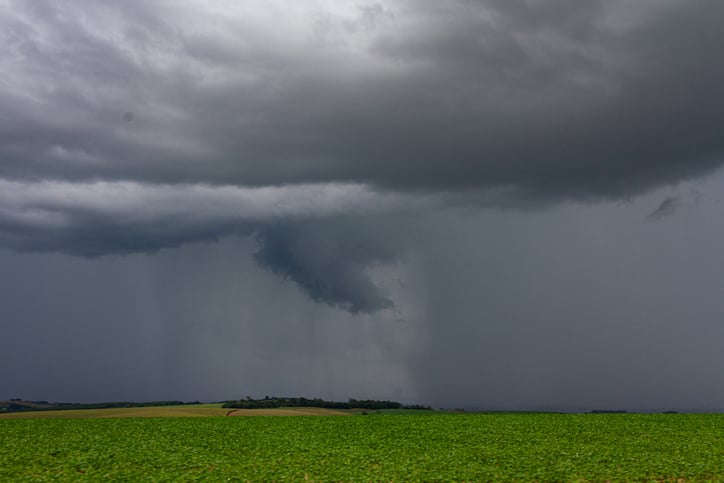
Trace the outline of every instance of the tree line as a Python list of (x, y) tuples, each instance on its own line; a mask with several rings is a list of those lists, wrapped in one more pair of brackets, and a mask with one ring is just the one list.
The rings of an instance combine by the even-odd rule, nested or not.
[(399, 409), (403, 408), (412, 409), (429, 409), (429, 407), (415, 406), (404, 406), (400, 403), (395, 401), (379, 400), (364, 400), (350, 399), (346, 402), (332, 401), (326, 401), (320, 398), (309, 399), (304, 397), (270, 397), (268, 396), (262, 399), (255, 399), (249, 398), (232, 401), (228, 401), (223, 404), (222, 408), (247, 409), (266, 409), (286, 407), (312, 407), (334, 409), (366, 409), (370, 410), (389, 409)]

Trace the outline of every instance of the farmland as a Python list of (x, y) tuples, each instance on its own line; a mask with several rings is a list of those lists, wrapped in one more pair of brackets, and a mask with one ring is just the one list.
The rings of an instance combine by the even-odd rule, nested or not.
[(119, 408), (35, 411), (0, 414), (0, 422), (4, 419), (77, 419), (100, 418), (161, 418), (228, 416), (308, 416), (319, 415), (324, 416), (341, 415), (346, 416), (354, 413), (318, 408), (294, 408), (260, 409), (251, 410), (247, 409), (232, 409), (222, 408), (220, 404), (210, 404), (206, 405), (195, 405)]
[(133, 481), (234, 480), (414, 481), (449, 480), (476, 481), (696, 481), (724, 479), (724, 415), (651, 415), (617, 414), (577, 415), (551, 414), (432, 414), (422, 415), (371, 414), (346, 417), (242, 417), (45, 419), (0, 420), (0, 481), (65, 481), (117, 479)]

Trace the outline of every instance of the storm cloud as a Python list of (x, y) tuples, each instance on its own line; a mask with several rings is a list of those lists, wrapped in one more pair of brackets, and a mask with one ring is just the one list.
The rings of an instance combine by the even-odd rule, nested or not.
[(249, 188), (232, 186), (180, 185), (152, 185), (129, 182), (72, 183), (64, 181), (21, 182), (0, 180), (0, 238), (6, 246), (22, 251), (55, 251), (88, 257), (135, 252), (147, 252), (181, 245), (188, 242), (214, 239), (233, 234), (248, 234), (259, 224), (276, 220), (316, 219), (338, 215), (361, 216), (382, 212), (404, 211), (431, 203), (434, 198), (409, 197), (376, 193), (360, 185), (296, 185)]
[[(52, 1), (3, 3), (0, 19), (2, 88), (0, 92), (0, 175), (3, 186), (1, 243), (17, 250), (53, 250), (84, 255), (146, 251), (255, 230), (248, 223), (249, 204), (256, 220), (285, 217), (285, 210), (326, 217), (329, 210), (328, 190), (349, 188), (353, 198), (360, 192), (447, 193), (468, 198), (468, 203), (522, 204), (578, 199), (620, 199), (711, 172), (722, 163), (724, 112), (724, 68), (719, 60), (724, 33), (720, 27), (724, 6), (712, 1), (627, 2), (554, 2), (308, 2), (297, 7), (280, 2), (251, 2), (213, 6), (191, 2), (182, 9), (166, 3), (129, 2), (112, 6), (88, 0), (68, 5)], [(259, 252), (262, 265), (301, 283), (300, 260), (272, 254), (270, 245)], [(64, 196), (29, 207), (22, 192), (37, 193), (53, 190), (74, 200), (71, 214)], [(256, 209), (266, 190), (288, 191), (283, 208)], [(281, 240), (266, 233), (257, 238), (280, 249)], [(324, 300), (317, 292), (336, 289), (306, 289), (313, 298)], [(255, 187), (263, 188), (235, 200), (232, 191), (248, 193)]]
[(558, 0), (543, 2), (307, 2), (296, 7), (280, 2), (248, 2), (214, 7), (192, 1), (183, 10), (162, 2), (125, 3), (114, 7), (89, 0), (68, 5), (55, 2), (5, 2), (2, 18), (3, 71), (0, 135), (3, 162), (0, 174), (7, 179), (123, 180), (156, 183), (200, 183), (247, 186), (337, 182), (360, 183), (397, 190), (512, 189), (521, 196), (572, 197), (620, 197), (709, 172), (721, 163), (724, 146), (719, 130), (724, 120), (724, 68), (719, 60), (724, 34), (720, 26), (724, 5), (709, 0), (651, 2)]
[(255, 254), (255, 259), (261, 266), (297, 283), (312, 300), (327, 303), (352, 312), (371, 312), (395, 307), (393, 302), (381, 293), (379, 289), (365, 272), (367, 268), (382, 263), (395, 263), (400, 256), (399, 238), (387, 237), (382, 239), (368, 235), (380, 229), (360, 228), (359, 223), (339, 222), (325, 223), (321, 226), (309, 223), (299, 226), (282, 225), (265, 227), (256, 234), (262, 246)]
[[(642, 270), (657, 266), (646, 254), (656, 253), (659, 235), (697, 210), (699, 200), (680, 192), (717, 175), (724, 161), (724, 63), (724, 4), (714, 0), (536, 0), (434, 1), (393, 0), (200, 2), (128, 1), (121, 3), (0, 0), (0, 247), (8, 261), (77, 258), (75, 263), (154, 264), (177, 249), (179, 260), (217, 243), (229, 258), (243, 258), (238, 275), (259, 278), (264, 269), (291, 306), (323, 307), (326, 319), (415, 321), (415, 334), (427, 331), (430, 344), (409, 375), (431, 399), (449, 382), (445, 360), (480, 361), (470, 343), (485, 335), (511, 341), (514, 333), (480, 322), (473, 313), (497, 314), (524, 332), (532, 312), (512, 310), (516, 284), (503, 291), (507, 297), (481, 309), (478, 274), (510, 281), (504, 273), (521, 274), (521, 307), (535, 307), (537, 272), (505, 247), (516, 246), (521, 236), (540, 243), (527, 252), (547, 258), (546, 243), (572, 254), (590, 239), (568, 235), (561, 212), (607, 217), (612, 206), (629, 207), (611, 216), (636, 233), (620, 251), (638, 247)], [(626, 276), (605, 274), (611, 293), (625, 294)], [(615, 266), (616, 253), (592, 251), (603, 266)], [(261, 326), (280, 314), (259, 309)], [(710, 195), (703, 203), (711, 216), (717, 203)], [(575, 316), (543, 310), (548, 320)], [(656, 304), (629, 299), (631, 306), (652, 308)], [(615, 222), (602, 237), (619, 237)], [(507, 219), (537, 228), (528, 233)], [(140, 272), (117, 269), (131, 278), (141, 278)], [(506, 241), (490, 247), (501, 231)], [(709, 303), (712, 321), (719, 306)], [(461, 333), (445, 332), (446, 322)], [(647, 219), (648, 232), (636, 231)], [(424, 370), (434, 375), (423, 385)], [(700, 286), (693, 276), (687, 286)]]

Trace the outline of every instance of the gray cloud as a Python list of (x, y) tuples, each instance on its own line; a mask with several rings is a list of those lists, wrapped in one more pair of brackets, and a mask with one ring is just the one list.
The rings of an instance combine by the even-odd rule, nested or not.
[[(444, 193), (433, 203), (407, 200), (408, 208), (419, 211), (448, 204), (535, 206), (567, 200), (619, 199), (709, 173), (723, 163), (724, 69), (719, 59), (724, 41), (724, 5), (710, 0), (551, 2), (455, 1), (443, 3), (400, 0), (360, 2), (250, 3), (209, 6), (206, 2), (188, 2), (182, 8), (159, 2), (125, 2), (119, 6), (87, 0), (68, 5), (46, 0), (31, 3), (12, 0), (3, 5), (0, 20), (0, 177), (5, 195), (0, 197), (0, 243), (17, 250), (56, 251), (87, 256), (148, 251), (258, 230), (260, 264), (299, 283), (311, 297), (355, 310), (386, 307), (389, 301), (373, 291), (363, 272), (377, 257), (344, 265), (339, 254), (332, 284), (318, 284), (330, 263), (299, 247), (300, 224), (282, 228), (282, 222), (303, 216), (324, 217), (346, 210), (359, 216), (389, 205), (389, 199)], [(332, 211), (325, 184), (351, 191), (352, 201)], [(287, 190), (281, 214), (254, 188)], [(38, 201), (29, 196), (48, 191), (53, 182), (58, 195)], [(72, 207), (61, 191), (71, 191)], [(302, 210), (289, 208), (301, 199)]]
[[(0, 386), (7, 397), (73, 400), (162, 399), (213, 400), (251, 396), (294, 394), (325, 398), (378, 397), (450, 407), (588, 410), (592, 409), (721, 410), (724, 394), (720, 380), (723, 301), (721, 244), (724, 236), (716, 194), (722, 192), (724, 180), (721, 173), (704, 182), (684, 185), (673, 193), (669, 187), (622, 204), (567, 203), (550, 210), (485, 210), (462, 208), (430, 211), (413, 219), (401, 214), (378, 219), (338, 216), (283, 224), (291, 247), (307, 259), (319, 259), (308, 269), (313, 276), (325, 262), (348, 252), (350, 261), (394, 257), (397, 262), (363, 267), (377, 293), (394, 301), (397, 309), (353, 314), (310, 300), (292, 279), (285, 281), (255, 264), (252, 254), (261, 248), (253, 238), (229, 236), (213, 243), (194, 243), (153, 253), (91, 259), (44, 253), (17, 254), (0, 249), (0, 327), (0, 365)], [(686, 201), (692, 185), (703, 194), (697, 207), (656, 223), (644, 223), (644, 217), (668, 195)]]
[(388, 217), (441, 204), (435, 197), (406, 196), (375, 192), (364, 186), (331, 184), (247, 188), (232, 186), (187, 185), (152, 185), (129, 182), (74, 183), (54, 181), (27, 183), (0, 180), (0, 244), (26, 253), (54, 251), (87, 257), (157, 251), (194, 242), (216, 240), (226, 236), (255, 236), (260, 246), (255, 258), (259, 265), (295, 283), (312, 299), (355, 313), (392, 308), (393, 304), (370, 279), (367, 271), (379, 263), (395, 263), (401, 250), (389, 237), (381, 239), (372, 223)]
[(657, 220), (672, 215), (681, 208), (681, 203), (678, 197), (667, 197), (660, 203), (658, 207), (647, 216), (647, 220)]
[[(724, 38), (720, 25), (724, 7), (710, 0), (651, 2), (560, 2), (413, 2), (397, 1), (290, 7), (276, 3), (239, 5), (223, 11), (192, 3), (182, 10), (158, 4), (108, 6), (89, 1), (61, 7), (53, 2), (11, 2), (3, 16), (3, 92), (0, 104), (6, 117), (0, 125), (4, 161), (0, 174), (7, 178), (118, 179), (168, 183), (193, 182), (250, 185), (332, 182), (359, 182), (392, 189), (456, 190), (513, 187), (522, 196), (562, 198), (620, 197), (703, 174), (722, 164), (723, 68), (718, 60)], [(134, 123), (123, 122), (123, 112), (134, 112)]]
[(394, 308), (393, 302), (374, 284), (366, 270), (376, 264), (397, 262), (400, 255), (399, 241), (369, 236), (380, 229), (360, 228), (359, 223), (338, 222), (334, 223), (294, 225), (288, 224), (262, 227), (256, 234), (261, 246), (254, 256), (259, 265), (298, 284), (312, 300), (338, 307), (353, 313), (374, 311)]
[(280, 222), (306, 219), (310, 220), (341, 215), (362, 216), (383, 212), (404, 212), (436, 203), (434, 197), (426, 198), (377, 193), (361, 185), (326, 184), (247, 188), (232, 186), (184, 185), (153, 185), (130, 182), (71, 183), (62, 181), (20, 182), (0, 180), (0, 239), (4, 245), (22, 251), (55, 251), (84, 256), (97, 256), (122, 253), (154, 251), (195, 241), (214, 239), (233, 234), (250, 234), (255, 226), (275, 220)]
[[(380, 397), (443, 405), (534, 408), (717, 408), (724, 402), (716, 368), (721, 367), (721, 233), (718, 207), (706, 201), (692, 211), (681, 195), (659, 190), (716, 172), (724, 160), (724, 28), (724, 3), (713, 0), (450, 0), (188, 2), (9, 0), (0, 5), (0, 245), (23, 254), (1, 250), (0, 361), (0, 386), (15, 396), (93, 400), (104, 399), (225, 398), (270, 393), (330, 397)], [(666, 216), (685, 206), (687, 216), (669, 217), (665, 223), (641, 223)], [(623, 199), (624, 205), (595, 203)]]

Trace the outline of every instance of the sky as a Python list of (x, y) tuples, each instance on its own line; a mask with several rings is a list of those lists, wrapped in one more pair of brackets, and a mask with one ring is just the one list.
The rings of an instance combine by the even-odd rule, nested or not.
[(183, 399), (209, 401), (268, 395), (396, 400), (440, 407), (531, 409), (721, 410), (723, 406), (724, 258), (721, 254), (724, 177), (724, 63), (724, 4), (715, 0), (352, 0), (175, 2), (129, 0), (121, 3), (0, 0), (0, 398), (83, 401)]

